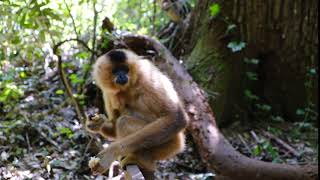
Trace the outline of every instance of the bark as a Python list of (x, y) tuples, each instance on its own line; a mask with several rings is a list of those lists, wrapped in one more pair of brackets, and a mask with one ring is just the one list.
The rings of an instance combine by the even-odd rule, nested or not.
[(131, 35), (125, 35), (121, 41), (130, 49), (136, 52), (140, 55), (145, 55), (145, 51), (155, 51), (157, 55), (154, 62), (159, 68), (171, 78), (178, 92), (185, 103), (187, 112), (190, 119), (189, 129), (196, 143), (202, 159), (206, 164), (209, 169), (227, 177), (238, 180), (245, 179), (260, 179), (271, 180), (284, 179), (297, 180), (318, 179), (318, 170), (317, 166), (305, 166), (303, 167), (269, 163), (251, 159), (240, 154), (232, 147), (220, 132), (215, 121), (215, 118), (211, 109), (204, 95), (204, 93), (194, 81), (184, 68), (161, 43), (145, 36)]
[[(305, 82), (309, 81), (306, 75), (311, 67), (317, 68), (318, 64), (318, 1), (280, 0), (260, 1), (250, 0), (246, 1), (236, 0), (204, 0), (198, 2), (191, 16), (191, 21), (188, 33), (190, 37), (184, 48), (188, 53), (188, 68), (197, 81), (205, 88), (220, 95), (212, 98), (210, 102), (219, 121), (233, 121), (237, 113), (243, 119), (248, 119), (249, 108), (244, 106), (245, 102), (243, 94), (244, 89), (251, 86), (254, 92), (266, 103), (271, 105), (275, 114), (279, 114), (286, 119), (295, 120), (299, 118), (295, 113), (298, 108), (305, 107), (310, 102), (316, 105), (314, 109), (318, 108), (318, 75), (311, 80), (314, 86), (306, 89)], [(249, 70), (258, 74), (259, 81), (254, 84), (245, 80), (247, 68), (243, 58), (255, 58), (260, 59), (260, 64), (254, 69)], [(227, 48), (227, 44), (232, 41), (243, 41), (248, 45), (241, 52), (233, 53)], [(213, 2), (221, 4), (221, 12), (216, 18), (210, 17), (209, 9)], [(235, 32), (226, 33), (228, 27), (231, 23), (236, 25)], [(205, 72), (205, 78), (201, 77), (201, 72)]]

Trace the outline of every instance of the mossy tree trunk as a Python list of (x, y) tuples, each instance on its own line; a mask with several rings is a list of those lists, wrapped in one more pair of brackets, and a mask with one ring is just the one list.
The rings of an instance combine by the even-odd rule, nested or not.
[[(312, 103), (315, 110), (318, 106), (317, 87), (317, 75), (312, 75), (318, 64), (318, 1), (278, 0), (262, 1), (250, 0), (246, 1), (236, 0), (221, 1), (203, 0), (198, 2), (191, 15), (191, 21), (188, 33), (191, 37), (185, 47), (188, 59), (187, 63), (189, 71), (208, 93), (210, 101), (219, 123), (229, 123), (238, 118), (243, 119), (250, 119), (251, 113), (257, 111), (255, 104), (266, 104), (272, 107), (272, 113), (283, 117), (289, 120), (298, 120), (296, 109), (308, 106)], [(230, 42), (246, 42), (246, 47), (238, 52), (233, 52), (227, 47)], [(221, 9), (219, 14), (215, 17), (210, 16), (210, 8), (214, 3), (218, 3)], [(244, 59), (259, 59), (259, 64), (247, 64)], [(253, 76), (257, 75), (258, 81), (248, 79), (248, 73), (253, 73)], [(248, 101), (248, 92), (254, 98)]]

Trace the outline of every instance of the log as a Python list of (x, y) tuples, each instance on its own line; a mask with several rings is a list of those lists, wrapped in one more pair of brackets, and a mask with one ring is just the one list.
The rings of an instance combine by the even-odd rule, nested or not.
[(203, 162), (205, 163), (209, 170), (213, 170), (214, 172), (232, 179), (242, 180), (255, 180), (253, 179), (262, 180), (299, 180), (318, 179), (318, 166), (316, 165), (297, 166), (282, 164), (277, 164), (251, 159), (237, 152), (220, 132), (217, 126), (214, 115), (208, 103), (203, 90), (201, 89), (175, 57), (157, 40), (141, 35), (134, 35), (128, 34), (121, 37), (121, 42), (125, 43), (127, 47), (141, 55), (148, 50), (155, 51), (159, 55), (156, 59), (155, 64), (172, 79), (176, 89), (185, 103), (186, 111), (190, 119), (190, 123), (188, 129), (190, 131), (195, 142)]

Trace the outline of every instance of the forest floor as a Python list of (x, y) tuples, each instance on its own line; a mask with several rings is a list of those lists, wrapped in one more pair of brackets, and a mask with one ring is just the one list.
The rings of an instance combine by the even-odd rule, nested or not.
[[(108, 176), (92, 176), (87, 164), (91, 156), (93, 156), (100, 150), (103, 140), (96, 136), (90, 136), (76, 118), (76, 114), (74, 109), (61, 91), (62, 85), (57, 73), (49, 73), (43, 72), (39, 77), (33, 76), (26, 80), (20, 82), (28, 87), (21, 101), (8, 104), (0, 104), (0, 179), (100, 179), (106, 179)], [(258, 123), (249, 127), (240, 123), (234, 123), (234, 125), (222, 131), (229, 140), (232, 145), (242, 153), (252, 158), (281, 163), (297, 164), (316, 163), (318, 160), (318, 129), (312, 127), (305, 130), (298, 128), (296, 124), (291, 123)], [(159, 167), (156, 173), (157, 179), (213, 179), (214, 174), (207, 171), (205, 166), (201, 161), (199, 155), (190, 135), (188, 133), (186, 150), (172, 159), (159, 162)]]

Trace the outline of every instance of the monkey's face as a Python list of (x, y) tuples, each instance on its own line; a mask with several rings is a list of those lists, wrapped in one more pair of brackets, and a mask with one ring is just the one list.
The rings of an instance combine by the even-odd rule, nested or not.
[(103, 88), (108, 88), (106, 89), (116, 91), (120, 90), (124, 90), (131, 85), (136, 76), (135, 73), (135, 62), (138, 56), (128, 51), (121, 49), (116, 49), (118, 50), (113, 50), (104, 55), (99, 57), (94, 67), (93, 74), (94, 78), (96, 81), (97, 85)]

